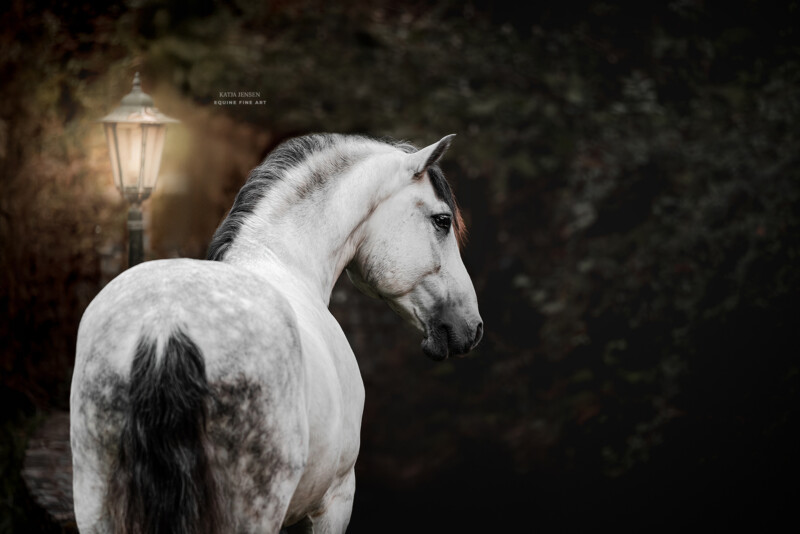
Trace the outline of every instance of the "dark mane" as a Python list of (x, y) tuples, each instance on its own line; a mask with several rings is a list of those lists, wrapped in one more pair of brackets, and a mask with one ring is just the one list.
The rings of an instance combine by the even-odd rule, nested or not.
[[(324, 151), (343, 141), (347, 136), (335, 134), (312, 134), (286, 140), (276, 147), (261, 164), (252, 170), (246, 182), (238, 193), (228, 214), (213, 235), (207, 254), (207, 260), (222, 261), (231, 245), (237, 236), (246, 218), (253, 213), (257, 205), (266, 195), (274, 183), (284, 178), (288, 170), (298, 166), (315, 153)], [(450, 187), (438, 165), (428, 168), (428, 173), (436, 195), (448, 205), (453, 213), (453, 226), (460, 246), (466, 234), (462, 217)], [(408, 153), (416, 151), (416, 146), (386, 138), (379, 139), (355, 135), (351, 137), (375, 141), (394, 146)], [(316, 186), (323, 182), (325, 177), (315, 170), (311, 177), (313, 184), (304, 184), (299, 192), (303, 196)], [(341, 172), (354, 162), (340, 156), (334, 165), (332, 172)]]
[(282, 179), (288, 170), (299, 165), (312, 154), (333, 146), (339, 136), (328, 134), (313, 134), (286, 140), (275, 148), (262, 163), (251, 171), (246, 182), (237, 194), (231, 210), (213, 235), (207, 254), (207, 260), (221, 261), (234, 240), (248, 215), (252, 213), (274, 183)]

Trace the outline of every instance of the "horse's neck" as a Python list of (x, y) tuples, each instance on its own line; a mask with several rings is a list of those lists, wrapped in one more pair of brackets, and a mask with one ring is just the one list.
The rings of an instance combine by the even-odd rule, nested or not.
[(286, 206), (286, 198), (291, 198), (296, 186), (289, 182), (277, 184), (281, 189), (269, 193), (242, 227), (224, 261), (240, 265), (269, 277), (279, 287), (283, 287), (321, 303), (327, 307), (334, 284), (344, 269), (353, 258), (363, 239), (364, 224), (376, 206), (393, 192), (392, 184), (382, 180), (367, 167), (357, 165), (346, 174), (333, 179), (320, 190), (298, 200), (294, 197), (290, 210)]

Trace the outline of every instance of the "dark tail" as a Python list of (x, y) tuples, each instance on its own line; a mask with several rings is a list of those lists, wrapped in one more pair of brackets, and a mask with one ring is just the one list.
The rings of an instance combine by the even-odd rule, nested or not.
[(215, 534), (221, 531), (222, 518), (216, 483), (210, 465), (206, 434), (207, 402), (212, 396), (207, 382), (203, 357), (198, 347), (182, 331), (176, 331), (167, 342), (162, 357), (158, 359), (156, 341), (140, 339), (133, 361), (125, 417), (116, 463), (111, 475), (108, 505), (114, 532), (125, 534)]

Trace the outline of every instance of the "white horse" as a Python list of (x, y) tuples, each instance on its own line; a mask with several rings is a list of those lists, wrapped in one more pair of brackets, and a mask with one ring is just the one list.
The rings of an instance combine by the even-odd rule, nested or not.
[(76, 520), (82, 533), (120, 532), (129, 534), (309, 531), (317, 533), (344, 532), (349, 522), (355, 490), (354, 467), (359, 450), (364, 389), (357, 362), (346, 338), (328, 308), (332, 287), (344, 269), (359, 289), (383, 300), (423, 333), (422, 351), (436, 361), (472, 350), (483, 334), (473, 285), (460, 257), (458, 239), (464, 227), (448, 185), (437, 165), (452, 136), (420, 150), (404, 144), (356, 136), (309, 135), (284, 142), (252, 172), (210, 245), (209, 261), (178, 259), (146, 262), (121, 274), (94, 299), (81, 320), (71, 394), (71, 436)]

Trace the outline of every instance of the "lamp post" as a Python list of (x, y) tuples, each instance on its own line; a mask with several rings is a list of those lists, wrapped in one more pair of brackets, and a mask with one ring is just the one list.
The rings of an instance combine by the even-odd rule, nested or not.
[(115, 185), (129, 204), (128, 222), (129, 238), (129, 253), (128, 262), (131, 267), (143, 261), (143, 227), (141, 203), (147, 199), (155, 188), (163, 149), (167, 124), (180, 122), (165, 115), (157, 110), (151, 97), (141, 90), (140, 78), (138, 71), (134, 78), (132, 91), (124, 97), (116, 109), (99, 121), (104, 124)]

